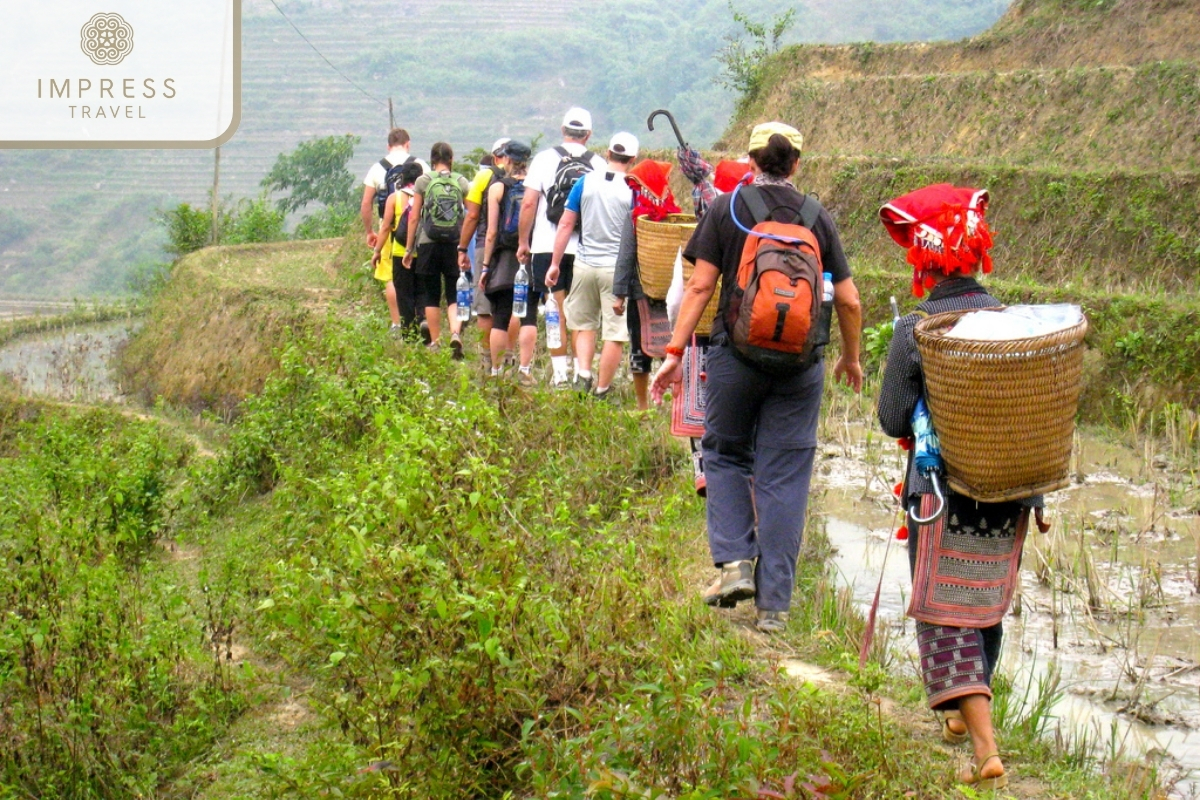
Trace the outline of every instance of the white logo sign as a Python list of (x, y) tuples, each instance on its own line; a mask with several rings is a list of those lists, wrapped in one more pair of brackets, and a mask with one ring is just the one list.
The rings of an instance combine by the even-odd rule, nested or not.
[(241, 0), (190, 0), (186, 3), (164, 3), (160, 0), (57, 0), (54, 4), (22, 3), (6, 8), (0, 37), (0, 137), (0, 148), (212, 148), (230, 140), (240, 120)]

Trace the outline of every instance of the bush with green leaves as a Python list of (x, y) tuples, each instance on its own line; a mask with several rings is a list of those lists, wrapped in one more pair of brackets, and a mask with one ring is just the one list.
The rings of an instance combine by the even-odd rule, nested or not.
[(149, 796), (161, 781), (208, 746), (238, 705), (236, 697), (203, 675), (194, 651), (199, 643), (183, 593), (164, 579), (151, 548), (172, 516), (169, 494), (188, 453), (151, 423), (126, 420), (112, 412), (61, 411), (6, 398), (0, 402), (0, 607), (0, 767), (0, 797), (95, 798)]

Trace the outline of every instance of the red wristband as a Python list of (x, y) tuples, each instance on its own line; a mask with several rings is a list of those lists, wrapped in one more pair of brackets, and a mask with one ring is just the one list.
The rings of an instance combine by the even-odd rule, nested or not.
[(674, 347), (669, 345), (664, 348), (666, 355), (670, 356), (674, 356), (682, 360), (684, 353), (684, 349), (680, 347)]

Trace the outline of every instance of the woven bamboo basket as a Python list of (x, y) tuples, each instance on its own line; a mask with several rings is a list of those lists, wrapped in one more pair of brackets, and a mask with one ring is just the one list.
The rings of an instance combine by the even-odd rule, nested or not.
[(638, 253), (638, 273), (645, 294), (652, 299), (665, 299), (673, 277), (675, 260), (680, 248), (686, 245), (696, 226), (696, 216), (687, 214), (672, 214), (662, 221), (657, 222), (642, 218), (637, 221), (636, 230)]
[(1061, 489), (1069, 484), (1069, 468), (1081, 381), (1087, 319), (1072, 328), (1043, 336), (1007, 341), (982, 341), (948, 338), (944, 335), (969, 310), (935, 314), (917, 323), (914, 333), (922, 362), (927, 396), (951, 489), (981, 502), (1001, 502), (1026, 498)]

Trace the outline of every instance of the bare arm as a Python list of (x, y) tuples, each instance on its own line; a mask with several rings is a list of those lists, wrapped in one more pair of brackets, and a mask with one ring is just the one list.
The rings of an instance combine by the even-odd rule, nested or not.
[(685, 288), (680, 310), (673, 331), (666, 358), (654, 379), (651, 389), (652, 398), (657, 403), (661, 403), (664, 394), (670, 386), (679, 382), (682, 377), (682, 359), (677, 355), (672, 355), (670, 351), (675, 350), (680, 351), (690, 343), (698, 322), (714, 291), (720, 275), (720, 269), (713, 263), (701, 259), (696, 261), (694, 271)]
[(570, 209), (565, 209), (556, 230), (555, 242), (550, 267), (547, 272), (545, 282), (548, 287), (553, 287), (557, 282), (560, 270), (560, 263), (575, 227), (578, 214)]
[[(488, 226), (482, 263), (490, 267), (495, 250), (495, 245), (497, 238), (497, 230), (500, 224), (500, 204), (504, 189), (503, 184), (494, 184), (489, 190), (487, 195), (488, 211)], [(486, 291), (487, 274), (481, 274), (480, 285)]]
[(852, 279), (848, 278), (834, 284), (834, 303), (837, 313), (839, 328), (841, 335), (841, 354), (835, 368), (835, 380), (842, 380), (856, 392), (862, 391), (863, 373), (860, 361), (860, 345), (862, 322), (861, 304), (858, 290)]
[(361, 217), (367, 237), (367, 242), (368, 246), (374, 247), (376, 241), (373, 241), (374, 235), (372, 228), (373, 214), (372, 208), (376, 191), (374, 187), (370, 186), (364, 186), (364, 190), (360, 207), (360, 213)]
[(411, 267), (413, 261), (415, 250), (415, 243), (420, 214), (423, 198), (421, 194), (415, 194), (410, 201), (410, 205), (407, 234), (406, 235), (406, 251), (403, 263), (406, 268)]
[(481, 213), (481, 205), (470, 201), (465, 202), (466, 213), (463, 223), (458, 247), (459, 251), (459, 268), (464, 271), (470, 269), (469, 259), (467, 255), (469, 244), (477, 229)]
[(519, 235), (518, 260), (523, 263), (528, 260), (531, 249), (531, 235), (535, 222), (542, 192), (526, 187), (522, 203), (519, 220)]

